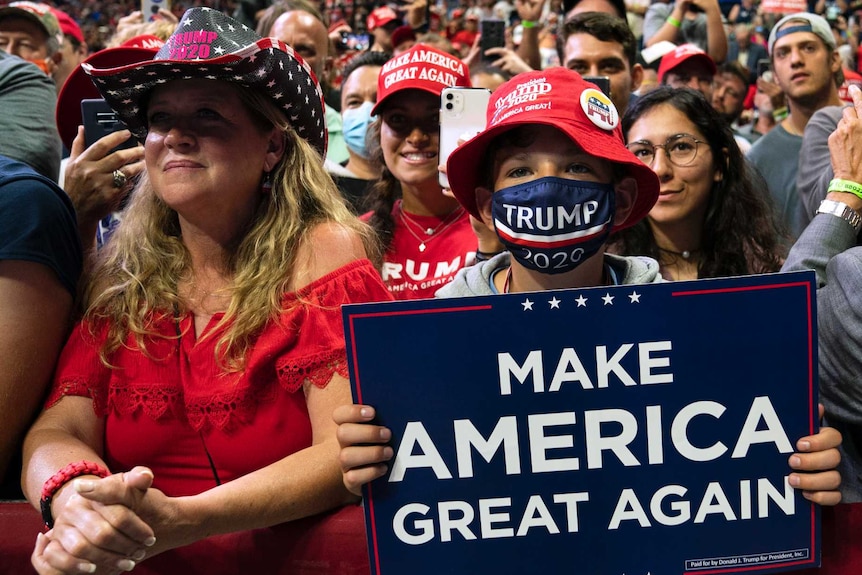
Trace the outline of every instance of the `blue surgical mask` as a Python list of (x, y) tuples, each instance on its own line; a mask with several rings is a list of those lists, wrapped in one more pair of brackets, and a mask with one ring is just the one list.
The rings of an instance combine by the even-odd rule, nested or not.
[(492, 214), (497, 235), (516, 260), (525, 267), (545, 274), (556, 274), (571, 271), (602, 248), (612, 230), (615, 211), (615, 192), (614, 185), (552, 177), (545, 177), (496, 191), (492, 197)]
[(370, 113), (373, 108), (373, 103), (366, 101), (360, 107), (344, 110), (342, 114), (342, 126), (343, 134), (347, 147), (356, 154), (364, 158), (368, 158), (368, 152), (366, 142), (366, 135), (369, 124), (374, 120)]

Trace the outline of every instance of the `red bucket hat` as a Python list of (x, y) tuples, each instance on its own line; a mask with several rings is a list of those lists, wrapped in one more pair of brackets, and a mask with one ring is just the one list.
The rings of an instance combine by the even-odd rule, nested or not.
[(306, 62), (288, 46), (275, 38), (261, 38), (253, 30), (220, 12), (206, 7), (190, 8), (184, 15), (175, 31), (152, 60), (118, 67), (99, 69), (87, 63), (82, 64), (83, 69), (92, 79), (102, 96), (139, 141), (144, 141), (147, 131), (145, 104), (152, 88), (173, 80), (190, 79), (209, 79), (226, 81), (258, 91), (267, 96), (283, 111), (298, 134), (325, 156), (327, 143), (322, 91), (316, 78)]
[(407, 89), (420, 89), (439, 97), (445, 87), (460, 86), (471, 87), (468, 68), (460, 59), (428, 45), (418, 44), (398, 56), (394, 57), (384, 64), (378, 77), (378, 86), (377, 101), (370, 114), (377, 115), (383, 102), (394, 94)]
[(500, 86), (493, 94), (487, 110), (487, 128), (475, 137), (458, 147), (450, 156), (447, 166), (448, 177), (452, 192), (464, 208), (475, 217), (482, 219), (476, 203), (475, 190), (480, 184), (481, 165), (489, 146), (494, 139), (512, 129), (528, 125), (547, 125), (559, 129), (588, 154), (605, 159), (623, 168), (637, 183), (637, 197), (631, 215), (623, 224), (614, 227), (613, 232), (633, 225), (646, 216), (658, 198), (659, 182), (656, 174), (625, 147), (619, 125), (619, 114), (610, 99), (593, 84), (586, 81), (577, 73), (561, 66), (540, 71), (522, 73)]

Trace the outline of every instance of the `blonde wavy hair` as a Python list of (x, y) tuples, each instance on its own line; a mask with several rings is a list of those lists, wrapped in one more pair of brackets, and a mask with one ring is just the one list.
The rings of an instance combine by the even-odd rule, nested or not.
[[(381, 255), (373, 232), (350, 212), (325, 168), (319, 152), (297, 134), (281, 112), (267, 97), (253, 90), (237, 86), (242, 101), (262, 129), (276, 126), (284, 133), (285, 154), (271, 172), (272, 194), (261, 194), (261, 200), (245, 234), (240, 237), (223, 265), (234, 281), (229, 289), (230, 303), (217, 328), (228, 326), (216, 345), (216, 361), (228, 372), (242, 369), (246, 355), (260, 330), (283, 310), (283, 297), (294, 275), (298, 250), (317, 223), (332, 222), (354, 231), (362, 238), (368, 256), (376, 265)], [(93, 325), (108, 323), (108, 336), (100, 351), (101, 361), (108, 366), (110, 353), (125, 345), (130, 334), (137, 349), (147, 355), (146, 339), (164, 337), (153, 330), (153, 323), (189, 310), (187, 303), (177, 294), (178, 279), (192, 279), (190, 255), (182, 240), (177, 213), (157, 197), (145, 173), (133, 193), (120, 225), (109, 243), (99, 254), (82, 297), (84, 316)]]

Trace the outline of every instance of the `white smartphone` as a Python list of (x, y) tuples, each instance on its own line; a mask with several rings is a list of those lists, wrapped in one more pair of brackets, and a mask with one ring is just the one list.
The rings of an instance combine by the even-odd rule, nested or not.
[[(467, 140), (485, 128), (487, 108), (491, 93), (488, 89), (480, 88), (450, 87), (444, 89), (441, 95), (440, 118), (439, 163), (445, 165), (451, 152), (455, 150), (460, 139)], [(445, 188), (449, 188), (448, 178), (445, 174), (439, 173), (439, 184)]]

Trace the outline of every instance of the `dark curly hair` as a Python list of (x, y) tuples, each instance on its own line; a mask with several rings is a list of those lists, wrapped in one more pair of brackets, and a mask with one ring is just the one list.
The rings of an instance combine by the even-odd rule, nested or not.
[[(701, 257), (698, 267), (698, 278), (711, 278), (772, 272), (780, 270), (785, 249), (782, 242), (783, 234), (776, 223), (765, 181), (744, 158), (729, 126), (713, 108), (701, 93), (687, 88), (675, 89), (668, 86), (661, 86), (640, 98), (627, 111), (622, 120), (623, 135), (627, 134), (635, 122), (652, 109), (665, 104), (672, 106), (685, 115), (705, 137), (713, 155), (715, 167), (723, 177), (713, 183), (703, 223)], [(610, 252), (625, 255), (646, 255), (660, 261), (660, 252), (647, 217), (637, 224), (611, 237)]]

